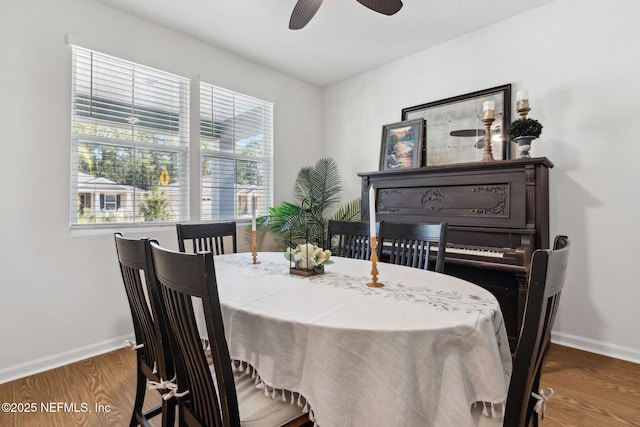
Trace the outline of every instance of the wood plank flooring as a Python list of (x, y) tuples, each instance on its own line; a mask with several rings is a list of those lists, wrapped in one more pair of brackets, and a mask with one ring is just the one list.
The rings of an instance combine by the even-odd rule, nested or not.
[[(135, 358), (133, 352), (127, 349), (122, 349), (49, 371), (0, 385), (0, 403), (9, 402), (17, 405), (21, 403), (36, 404), (36, 412), (8, 413), (0, 411), (0, 426), (6, 427), (77, 426), (126, 426), (129, 422), (135, 389)], [(548, 403), (545, 420), (540, 423), (540, 427), (607, 427), (640, 426), (640, 365), (552, 344), (546, 359), (542, 380), (543, 387), (553, 387), (555, 394)], [(149, 390), (144, 409), (156, 406), (160, 401), (157, 393)], [(155, 419), (152, 425), (159, 426), (159, 419)], [(67, 404), (67, 409), (57, 403)]]
[(553, 388), (554, 394), (549, 401), (544, 421), (540, 422), (540, 427), (607, 427), (640, 426), (640, 365), (566, 347), (552, 345), (545, 361), (540, 386)]

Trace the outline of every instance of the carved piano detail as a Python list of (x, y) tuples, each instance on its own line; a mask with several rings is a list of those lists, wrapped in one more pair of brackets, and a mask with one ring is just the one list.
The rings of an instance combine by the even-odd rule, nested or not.
[(368, 189), (372, 184), (376, 191), (376, 211), (378, 220), (400, 222), (445, 222), (449, 223), (445, 268), (445, 272), (481, 285), (496, 295), (502, 307), (511, 344), (516, 344), (524, 309), (527, 281), (532, 254), (537, 248), (549, 248), (549, 217), (548, 174), (553, 165), (547, 158), (523, 159), (434, 166), (416, 169), (391, 170), (358, 174), (362, 181), (362, 217), (368, 218)]
[(509, 208), (507, 196), (509, 189), (508, 185), (500, 185), (489, 185), (478, 186), (474, 185), (438, 187), (419, 187), (403, 189), (381, 189), (377, 192), (378, 200), (377, 212), (382, 214), (395, 212), (409, 214), (435, 213), (440, 214), (449, 213), (453, 215), (475, 218), (482, 216), (503, 217), (509, 217)]

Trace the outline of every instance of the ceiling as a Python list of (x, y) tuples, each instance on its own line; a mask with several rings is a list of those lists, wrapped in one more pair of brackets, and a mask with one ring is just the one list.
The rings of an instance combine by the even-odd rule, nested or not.
[(319, 87), (324, 87), (507, 18), (554, 0), (404, 0), (404, 7), (394, 16), (385, 16), (369, 10), (355, 0), (325, 0), (317, 13), (306, 27), (296, 31), (287, 29), (296, 0), (96, 0), (102, 3), (258, 63)]

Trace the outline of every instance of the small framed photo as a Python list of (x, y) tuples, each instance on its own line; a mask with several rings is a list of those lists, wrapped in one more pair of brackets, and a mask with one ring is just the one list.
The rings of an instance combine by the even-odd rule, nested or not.
[(421, 118), (420, 119), (408, 120), (396, 123), (384, 125), (382, 131), (382, 141), (380, 161), (380, 170), (385, 170), (405, 168), (416, 168), (421, 166), (425, 126), (425, 120)]

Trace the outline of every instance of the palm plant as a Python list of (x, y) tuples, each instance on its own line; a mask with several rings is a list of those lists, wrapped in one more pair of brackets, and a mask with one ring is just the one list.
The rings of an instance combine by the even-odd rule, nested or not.
[[(339, 194), (342, 189), (337, 163), (331, 158), (322, 158), (313, 166), (303, 167), (297, 175), (295, 193), (298, 203), (284, 202), (277, 206), (270, 207), (268, 215), (257, 218), (257, 224), (259, 228), (268, 230), (282, 236), (287, 246), (294, 247), (298, 244), (307, 241), (324, 248), (327, 231), (328, 218), (324, 216), (326, 211), (336, 205), (339, 201)], [(348, 202), (337, 210), (331, 218), (336, 220), (351, 221), (360, 219), (360, 198)], [(303, 205), (306, 210), (306, 225), (303, 219), (302, 210)]]

